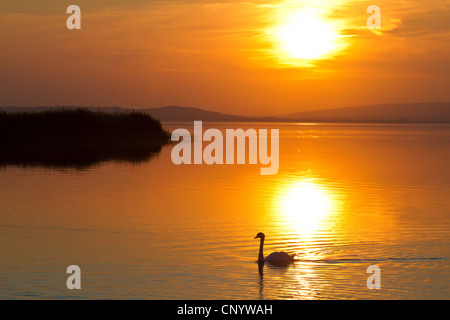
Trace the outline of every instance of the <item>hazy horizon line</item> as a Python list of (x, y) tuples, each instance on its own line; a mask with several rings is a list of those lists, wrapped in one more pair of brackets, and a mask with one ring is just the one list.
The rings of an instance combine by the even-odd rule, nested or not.
[(368, 107), (375, 106), (398, 105), (407, 105), (430, 104), (450, 104), (450, 101), (422, 101), (420, 102), (394, 102), (370, 104), (346, 105), (335, 107), (321, 107), (314, 109), (309, 108), (287, 113), (275, 114), (248, 114), (228, 113), (221, 111), (211, 109), (207, 109), (203, 107), (198, 107), (183, 105), (168, 104), (161, 106), (136, 107), (120, 105), (0, 105), (0, 109), (7, 108), (106, 108), (117, 108), (133, 110), (140, 110), (159, 109), (169, 107), (177, 107), (189, 109), (196, 109), (208, 112), (216, 112), (224, 115), (228, 115), (244, 117), (275, 117), (292, 115), (296, 113), (332, 110), (348, 108)]

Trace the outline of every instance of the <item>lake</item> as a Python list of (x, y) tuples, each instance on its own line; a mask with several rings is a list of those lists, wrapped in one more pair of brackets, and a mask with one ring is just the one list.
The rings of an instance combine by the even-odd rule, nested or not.
[[(280, 130), (279, 174), (268, 176), (260, 175), (261, 165), (174, 165), (171, 160), (172, 145), (165, 145), (159, 153), (145, 161), (105, 161), (84, 168), (19, 165), (4, 165), (0, 170), (0, 299), (349, 299), (450, 299), (450, 125), (402, 124), (203, 123), (205, 128), (271, 128)], [(265, 256), (274, 251), (296, 252), (296, 261), (284, 267), (267, 264), (259, 270), (257, 262), (259, 242), (253, 238), (259, 232), (265, 232)], [(82, 290), (68, 290), (66, 285), (68, 265), (80, 265)], [(366, 271), (373, 264), (381, 269), (381, 289), (368, 290), (366, 283), (369, 276)], [(193, 129), (193, 123), (170, 123), (163, 125), (170, 130), (181, 128)]]

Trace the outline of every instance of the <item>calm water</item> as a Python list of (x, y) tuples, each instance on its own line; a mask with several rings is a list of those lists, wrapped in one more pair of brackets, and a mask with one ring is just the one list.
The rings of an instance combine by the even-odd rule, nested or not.
[[(216, 128), (280, 128), (280, 170), (276, 176), (260, 176), (260, 165), (208, 165), (175, 166), (170, 159), (171, 146), (164, 147), (158, 156), (141, 163), (107, 162), (82, 170), (11, 166), (0, 169), (0, 298), (46, 299), (51, 298), (176, 299), (428, 299), (450, 299), (450, 125), (378, 125), (244, 124), (209, 124)], [(265, 254), (279, 250), (296, 253), (298, 261), (287, 267), (276, 267), (266, 264), (260, 274), (256, 261), (259, 242), (253, 238), (260, 230), (266, 234)], [(66, 267), (73, 264), (80, 265), (82, 272), (82, 291), (66, 289)], [(368, 290), (366, 268), (374, 264), (381, 268), (381, 290)], [(193, 123), (167, 125), (170, 130), (181, 127), (192, 129)]]

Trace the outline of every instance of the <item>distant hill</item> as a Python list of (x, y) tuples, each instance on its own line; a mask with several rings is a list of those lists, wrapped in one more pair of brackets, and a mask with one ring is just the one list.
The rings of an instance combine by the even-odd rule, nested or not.
[(450, 122), (450, 103), (415, 103), (411, 104), (386, 104), (338, 108), (313, 111), (301, 112), (286, 115), (283, 118), (296, 121), (340, 122), (398, 122), (402, 123), (437, 122)]
[(142, 109), (139, 110), (143, 112), (149, 114), (154, 117), (162, 121), (181, 121), (179, 122), (189, 121), (191, 122), (196, 120), (209, 121), (247, 121), (252, 119), (251, 117), (247, 117), (225, 114), (219, 112), (209, 111), (198, 108), (175, 106), (167, 106), (165, 107)]
[(119, 107), (96, 107), (74, 106), (47, 106), (25, 107), (7, 106), (9, 107), (0, 107), (0, 112), (14, 113), (27, 112), (40, 112), (58, 109), (71, 110), (79, 109), (80, 108), (92, 111), (100, 111), (108, 113), (126, 113), (134, 111), (138, 111), (149, 115), (163, 122), (192, 122), (197, 120), (214, 122), (227, 121), (238, 121), (282, 121), (284, 120), (273, 117), (252, 117), (226, 114), (218, 112), (205, 110), (198, 108), (175, 106), (169, 106), (153, 108), (135, 109)]
[(244, 121), (259, 121), (263, 122), (268, 121), (279, 121), (280, 119), (273, 117), (253, 117), (225, 114), (218, 112), (205, 110), (198, 108), (175, 106), (167, 106), (164, 107), (144, 109), (140, 109), (140, 111), (144, 112), (164, 122), (183, 122), (187, 121), (192, 122), (196, 120), (215, 122), (226, 121), (235, 121), (239, 122)]
[(423, 123), (450, 122), (450, 103), (415, 103), (413, 104), (386, 104), (328, 109), (313, 111), (300, 112), (277, 117), (249, 117), (226, 114), (201, 109), (176, 106), (170, 106), (140, 110), (162, 121), (192, 121), (196, 120), (209, 121), (256, 121), (279, 122), (293, 121), (306, 122), (387, 122), (410, 123)]
[[(299, 112), (282, 116), (274, 117), (253, 117), (228, 114), (196, 108), (176, 106), (168, 106), (155, 108), (135, 109), (116, 107), (81, 107), (94, 111), (101, 111), (109, 113), (125, 113), (133, 111), (139, 111), (150, 115), (158, 119), (163, 122), (192, 122), (196, 120), (215, 122), (227, 121), (232, 122), (249, 122), (253, 121), (266, 122), (379, 122), (402, 123), (450, 123), (450, 103), (423, 103), (401, 104), (385, 104), (327, 109), (312, 111)], [(0, 107), (0, 111), (4, 111), (9, 113), (22, 112), (37, 112), (61, 108), (69, 110), (79, 108), (74, 106), (62, 107), (44, 107)]]
[(100, 111), (108, 113), (122, 113), (126, 112), (135, 111), (133, 109), (129, 109), (120, 107), (95, 107), (73, 106), (40, 106), (26, 107), (8, 106), (0, 107), (0, 112), (15, 113), (29, 112), (30, 113), (49, 111), (61, 109), (68, 110), (74, 110), (82, 108), (83, 109), (87, 109), (91, 111)]

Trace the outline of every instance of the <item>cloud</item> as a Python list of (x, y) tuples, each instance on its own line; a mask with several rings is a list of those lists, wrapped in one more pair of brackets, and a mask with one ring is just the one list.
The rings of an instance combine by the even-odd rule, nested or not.
[(394, 30), (390, 31), (390, 33), (397, 36), (406, 37), (422, 37), (424, 36), (429, 37), (445, 35), (450, 35), (450, 11), (438, 11), (436, 12), (428, 12), (419, 14), (410, 14), (403, 18), (400, 26)]

